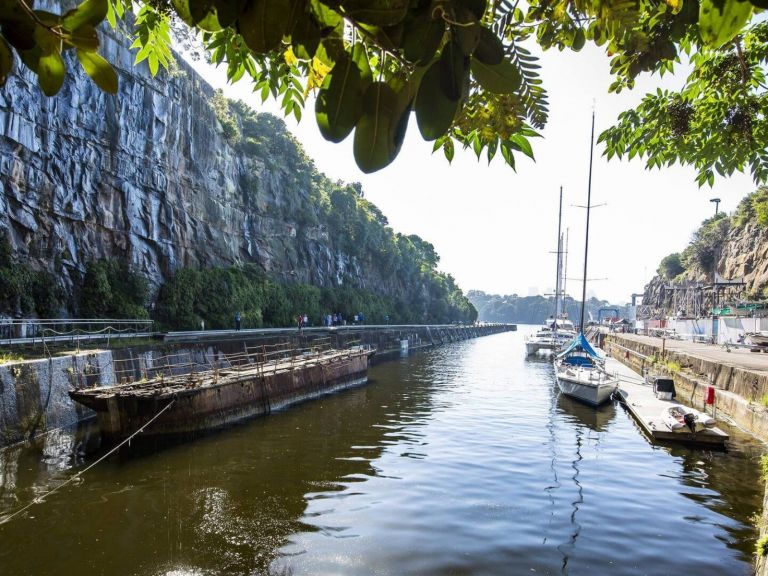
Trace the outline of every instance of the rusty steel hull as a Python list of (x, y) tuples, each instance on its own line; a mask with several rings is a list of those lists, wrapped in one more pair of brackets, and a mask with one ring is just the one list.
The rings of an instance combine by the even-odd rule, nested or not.
[[(148, 393), (135, 386), (129, 391), (121, 391), (120, 387), (71, 391), (70, 397), (96, 411), (102, 439), (110, 444), (122, 441), (145, 427), (135, 439), (188, 438), (225, 427), (284, 408), (290, 405), (367, 382), (367, 373), (370, 350), (350, 355), (297, 365), (290, 368), (217, 378), (217, 381), (196, 381), (184, 390), (161, 389)], [(157, 414), (171, 403), (173, 404), (155, 420), (148, 424)]]

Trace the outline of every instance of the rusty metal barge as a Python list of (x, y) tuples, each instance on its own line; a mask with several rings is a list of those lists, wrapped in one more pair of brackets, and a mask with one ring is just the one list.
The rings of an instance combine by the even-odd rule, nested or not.
[(70, 398), (96, 411), (102, 440), (108, 443), (117, 443), (141, 431), (138, 441), (186, 438), (223, 428), (248, 419), (264, 415), (292, 404), (367, 382), (368, 361), (376, 350), (361, 345), (344, 350), (320, 349), (301, 350), (287, 349), (249, 351), (198, 371), (195, 366), (186, 366), (188, 372), (180, 374), (183, 366), (164, 366), (139, 381), (110, 386), (71, 390)]

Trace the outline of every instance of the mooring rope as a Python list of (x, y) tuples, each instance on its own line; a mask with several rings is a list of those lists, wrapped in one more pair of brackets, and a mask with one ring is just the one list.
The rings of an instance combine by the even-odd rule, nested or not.
[(30, 503), (3, 519), (0, 519), (0, 525), (8, 522), (34, 505), (43, 502), (46, 498), (80, 477), (85, 473), (109, 457), (140, 433), (175, 403), (176, 399), (174, 399), (163, 408), (154, 416), (130, 436), (114, 447), (104, 455), (86, 468), (75, 474), (67, 480), (44, 494), (33, 499)]

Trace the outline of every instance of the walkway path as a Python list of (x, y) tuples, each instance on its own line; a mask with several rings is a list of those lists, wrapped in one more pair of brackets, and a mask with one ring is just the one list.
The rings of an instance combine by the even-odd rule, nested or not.
[(723, 346), (670, 339), (629, 334), (616, 334), (617, 336), (643, 344), (655, 346), (660, 348), (663, 346), (666, 350), (681, 353), (704, 360), (760, 373), (768, 373), (768, 354), (762, 353), (750, 352), (749, 348), (730, 348), (730, 353)]

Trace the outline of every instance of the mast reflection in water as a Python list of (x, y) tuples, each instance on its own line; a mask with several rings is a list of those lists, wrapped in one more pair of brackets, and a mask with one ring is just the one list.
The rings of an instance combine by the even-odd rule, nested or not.
[[(727, 454), (651, 447), (624, 412), (609, 404), (597, 412), (558, 395), (551, 363), (524, 362), (522, 335), (519, 331), (462, 342), (372, 367), (369, 385), (307, 403), (199, 440), (150, 453), (113, 457), (0, 528), (2, 576), (62, 574), (448, 574), (664, 574), (668, 573), (749, 574), (755, 535), (749, 519), (762, 505), (757, 462), (761, 446), (740, 436)], [(97, 460), (99, 453), (84, 454), (83, 436), (56, 432), (23, 447), (0, 451), (0, 517), (7, 515)]]

